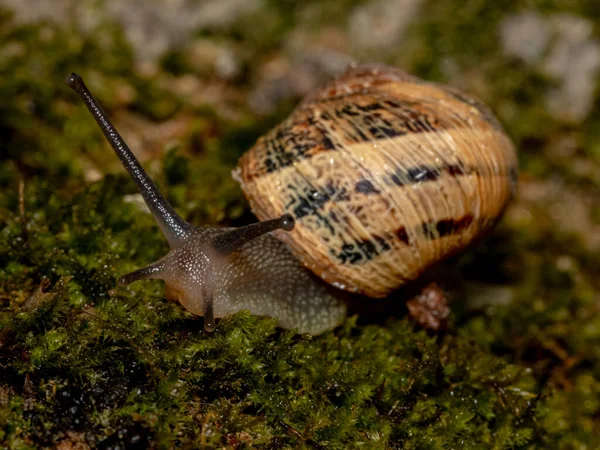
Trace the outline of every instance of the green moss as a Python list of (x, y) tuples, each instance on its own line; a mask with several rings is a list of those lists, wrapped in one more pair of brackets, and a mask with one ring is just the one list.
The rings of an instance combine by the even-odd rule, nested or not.
[[(9, 448), (38, 448), (80, 442), (99, 448), (404, 448), (408, 449), (485, 448), (593, 448), (600, 435), (600, 257), (587, 229), (563, 227), (551, 200), (518, 196), (515, 207), (490, 238), (452, 262), (462, 283), (493, 284), (510, 293), (511, 301), (495, 301), (491, 293), (483, 304), (476, 304), (468, 289), (453, 294), (451, 326), (446, 334), (434, 335), (421, 330), (404, 317), (352, 318), (337, 330), (316, 338), (279, 330), (273, 320), (240, 314), (221, 320), (214, 334), (204, 333), (202, 321), (165, 299), (160, 282), (143, 282), (117, 289), (115, 277), (160, 258), (168, 249), (152, 219), (136, 201), (136, 188), (121, 170), (91, 182), (90, 166), (102, 174), (118, 165), (82, 106), (62, 82), (69, 71), (80, 70), (112, 118), (145, 126), (142, 135), (163, 121), (186, 124), (176, 146), (161, 142), (157, 151), (168, 150), (158, 166), (144, 163), (180, 213), (195, 224), (238, 224), (253, 220), (239, 189), (228, 175), (240, 154), (290, 109), (286, 104), (270, 117), (256, 118), (243, 102), (229, 101), (234, 114), (222, 115), (217, 107), (198, 105), (169, 88), (173, 79), (165, 67), (180, 76), (197, 73), (184, 53), (165, 58), (155, 77), (141, 76), (119, 28), (106, 23), (86, 36), (49, 24), (13, 25), (6, 13), (0, 17), (0, 159), (0, 445)], [(496, 29), (503, 16), (530, 6), (530, 2), (460, 2), (445, 0), (424, 5), (428, 12), (415, 21), (397, 61), (427, 78), (444, 79), (443, 58), (450, 58), (461, 70), (487, 82), (471, 86), (499, 115), (520, 149), (524, 187), (558, 185), (573, 198), (582, 197), (592, 225), (598, 225), (600, 179), (577, 168), (573, 158), (555, 154), (550, 148), (564, 136), (576, 137), (578, 158), (590, 164), (598, 164), (600, 111), (596, 109), (580, 126), (563, 124), (549, 116), (540, 98), (553, 81), (500, 53)], [(297, 2), (272, 3), (223, 30), (205, 31), (205, 38), (237, 43), (244, 47), (242, 75), (225, 87), (231, 99), (245, 96), (263, 60), (282, 50), (282, 36), (305, 24)], [(591, 2), (546, 1), (533, 5), (547, 13), (566, 11), (591, 17), (595, 5)], [(334, 2), (311, 3), (315, 25), (344, 22), (331, 13)]]

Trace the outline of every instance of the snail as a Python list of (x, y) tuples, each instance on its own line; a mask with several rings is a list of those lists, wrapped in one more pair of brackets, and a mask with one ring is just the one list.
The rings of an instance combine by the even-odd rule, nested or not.
[(517, 187), (517, 161), (515, 148), (494, 116), (481, 102), (451, 87), (429, 83), (393, 67), (358, 65), (305, 99), (285, 121), (262, 137), (242, 156), (233, 172), (260, 222), (243, 227), (222, 229), (194, 227), (183, 220), (162, 196), (88, 90), (79, 75), (71, 74), (66, 81), (82, 98), (139, 189), (172, 249), (159, 261), (119, 278), (119, 285), (151, 277), (165, 280), (167, 298), (177, 300), (191, 312), (203, 316), (206, 331), (215, 329), (215, 319), (246, 308), (253, 314), (275, 317), (281, 327), (318, 335), (340, 324), (346, 316), (345, 298), (353, 293), (375, 298), (383, 297), (416, 278), (433, 265), (463, 249), (490, 230), (498, 220)]

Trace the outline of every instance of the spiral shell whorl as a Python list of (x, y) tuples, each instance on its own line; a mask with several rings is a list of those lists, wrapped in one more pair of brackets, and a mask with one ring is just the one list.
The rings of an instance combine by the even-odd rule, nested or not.
[(234, 175), (240, 183), (255, 214), (262, 220), (288, 213), (296, 219), (296, 231), (279, 235), (305, 265), (330, 283), (347, 290), (381, 298), (417, 276), (430, 266), (461, 249), (491, 228), (501, 215), (515, 188), (517, 160), (513, 145), (489, 110), (478, 101), (453, 89), (426, 82), (394, 68), (367, 66), (357, 66), (302, 102), (291, 116), (261, 139), (241, 159)]

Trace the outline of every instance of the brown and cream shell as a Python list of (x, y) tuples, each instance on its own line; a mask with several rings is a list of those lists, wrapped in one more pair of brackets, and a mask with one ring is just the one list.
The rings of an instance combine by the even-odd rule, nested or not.
[(234, 176), (240, 183), (254, 212), (260, 220), (291, 214), (296, 220), (295, 232), (279, 234), (303, 264), (328, 282), (340, 288), (374, 297), (382, 297), (420, 275), (427, 268), (462, 249), (489, 230), (498, 220), (516, 187), (517, 159), (513, 145), (491, 112), (479, 101), (452, 88), (424, 81), (394, 68), (377, 66), (355, 66), (321, 90), (306, 98), (287, 119), (259, 140), (240, 160)]

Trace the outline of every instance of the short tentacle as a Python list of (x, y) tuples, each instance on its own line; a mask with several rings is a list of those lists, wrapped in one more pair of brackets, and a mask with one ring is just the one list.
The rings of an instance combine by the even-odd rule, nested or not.
[(143, 279), (163, 279), (162, 275), (165, 270), (165, 264), (164, 258), (145, 267), (136, 270), (120, 277), (119, 276), (118, 283), (119, 285), (124, 286), (136, 281)]
[(207, 289), (206, 283), (202, 285), (203, 310), (204, 326), (205, 331), (210, 332), (215, 331), (216, 325), (214, 318), (214, 300), (213, 291)]
[(168, 241), (171, 247), (176, 247), (192, 233), (193, 227), (182, 219), (160, 192), (108, 118), (97, 101), (92, 95), (78, 74), (73, 73), (66, 78), (66, 84), (78, 93), (98, 124), (110, 144), (126, 169), (136, 183), (147, 205)]
[(234, 251), (249, 242), (265, 234), (278, 229), (282, 229), (289, 232), (294, 228), (295, 222), (293, 217), (289, 214), (285, 214), (280, 217), (275, 219), (267, 220), (241, 227), (225, 231), (214, 237), (211, 243), (212, 248), (222, 254), (226, 255)]

